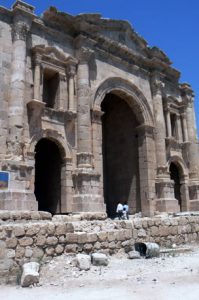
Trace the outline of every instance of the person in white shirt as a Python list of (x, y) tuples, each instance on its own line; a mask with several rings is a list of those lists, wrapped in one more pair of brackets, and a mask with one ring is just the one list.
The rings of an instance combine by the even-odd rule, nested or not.
[(129, 207), (126, 201), (125, 204), (123, 206), (123, 215), (125, 219), (129, 219)]
[(119, 202), (117, 206), (116, 212), (119, 220), (121, 220), (121, 219), (123, 215), (123, 205)]

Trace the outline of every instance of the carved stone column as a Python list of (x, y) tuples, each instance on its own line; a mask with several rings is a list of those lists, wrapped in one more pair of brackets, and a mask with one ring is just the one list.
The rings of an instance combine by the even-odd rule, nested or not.
[(187, 129), (186, 114), (184, 113), (181, 114), (182, 125), (183, 137), (183, 141), (186, 142), (188, 141), (188, 133)]
[(78, 140), (77, 145), (78, 152), (77, 157), (78, 167), (86, 167), (91, 168), (92, 163), (91, 142), (91, 131), (90, 108), (90, 97), (89, 99), (90, 94), (89, 73), (89, 61), (93, 55), (93, 51), (89, 49), (85, 48), (81, 48), (78, 52), (79, 62), (77, 74), (77, 95), (78, 99), (77, 108), (77, 136)]
[(101, 174), (100, 179), (100, 193), (103, 197), (104, 196), (103, 191), (103, 166), (102, 147), (102, 117), (104, 114), (104, 112), (100, 110), (94, 109), (96, 110), (92, 110), (92, 115), (91, 113), (92, 119), (92, 149), (94, 165), (94, 169), (100, 174)]
[(187, 131), (188, 135), (188, 143), (186, 143), (186, 148), (185, 148), (188, 153), (189, 173), (189, 184), (190, 206), (190, 210), (199, 210), (199, 150), (197, 136), (196, 131), (196, 127), (194, 107), (194, 95), (193, 90), (192, 90), (190, 85), (185, 83), (180, 85), (181, 92), (182, 98), (184, 102), (187, 106), (186, 111)]
[(13, 36), (12, 64), (11, 72), (10, 91), (10, 98), (8, 110), (9, 131), (8, 144), (8, 154), (19, 159), (22, 154), (23, 135), (24, 119), (25, 86), (26, 78), (26, 42), (29, 30), (31, 25), (29, 20), (22, 15), (21, 17), (18, 13), (14, 14), (12, 34)]
[(62, 73), (59, 73), (59, 82), (60, 80), (59, 87), (59, 96), (57, 106), (56, 108), (59, 110), (67, 111), (68, 99), (67, 85), (67, 81), (66, 74)]
[(76, 111), (75, 98), (74, 99), (75, 93), (74, 79), (76, 72), (76, 64), (70, 64), (68, 67), (68, 74), (69, 78), (68, 89), (69, 98), (68, 96), (69, 101), (68, 106), (69, 111), (73, 111), (74, 112)]
[(165, 168), (166, 164), (166, 152), (165, 143), (166, 131), (165, 126), (163, 109), (162, 96), (162, 90), (164, 86), (164, 84), (161, 80), (158, 75), (154, 75), (152, 78), (151, 83), (152, 94), (153, 98), (154, 110), (156, 129), (155, 136), (156, 145), (157, 165), (158, 177), (160, 173), (161, 175), (162, 173), (162, 169)]
[(93, 158), (91, 142), (91, 123), (90, 100), (89, 68), (89, 61), (94, 53), (90, 49), (84, 48), (80, 48), (77, 53), (78, 54), (79, 62), (77, 73), (77, 142), (77, 168), (73, 175), (73, 179), (75, 191), (75, 195), (73, 197), (73, 211), (80, 212), (105, 212), (105, 207), (102, 195), (100, 189), (100, 176), (102, 175), (93, 168), (92, 159)]
[(10, 91), (8, 107), (8, 127), (7, 148), (7, 154), (6, 158), (2, 163), (0, 167), (10, 173), (8, 189), (1, 193), (0, 194), (0, 209), (15, 210), (37, 210), (38, 206), (34, 193), (34, 158), (27, 157), (25, 150), (24, 152), (25, 147), (24, 132), (24, 120), (26, 120), (26, 101), (25, 94), (27, 86), (26, 83), (26, 74), (27, 42), (32, 21), (34, 17), (34, 8), (28, 4), (27, 4), (22, 1), (17, 0), (13, 6), (10, 16), (12, 16), (12, 43), (12, 58), (10, 82)]
[(182, 127), (181, 122), (180, 115), (178, 115), (176, 116), (177, 120), (176, 118), (177, 124), (177, 138), (179, 142), (182, 142)]
[(40, 87), (41, 73), (41, 69), (40, 71), (41, 65), (41, 58), (38, 54), (36, 57), (35, 55), (34, 66), (34, 89), (33, 94), (34, 92), (34, 98), (35, 100), (39, 100), (40, 102)]
[(186, 113), (187, 127), (189, 146), (189, 171), (190, 179), (195, 181), (199, 181), (199, 161), (198, 156), (199, 158), (198, 145), (196, 130), (195, 116), (194, 107), (194, 96), (193, 91), (189, 85), (187, 84), (182, 84), (181, 87), (181, 91), (183, 100), (187, 103)]
[(156, 175), (155, 169), (156, 165), (155, 152), (154, 129), (152, 126), (142, 125), (136, 128), (138, 134), (139, 156), (139, 161), (140, 189), (141, 209), (143, 216), (153, 216), (154, 212), (156, 208), (155, 179)]
[(166, 116), (166, 122), (167, 132), (167, 136), (169, 139), (172, 135), (171, 130), (171, 122), (170, 111), (168, 107), (166, 110), (166, 114), (165, 112)]
[[(162, 92), (164, 85), (161, 80), (160, 74), (154, 74), (151, 83), (153, 99), (156, 130), (155, 133), (156, 157), (157, 163), (156, 190), (157, 199), (156, 200), (156, 210), (160, 211), (175, 212), (179, 211), (178, 201), (174, 198), (173, 185), (169, 175), (167, 167), (166, 148), (165, 140), (166, 136), (165, 124), (164, 119), (162, 97)], [(166, 113), (167, 130), (167, 134), (171, 136), (171, 125), (170, 114), (169, 109)]]

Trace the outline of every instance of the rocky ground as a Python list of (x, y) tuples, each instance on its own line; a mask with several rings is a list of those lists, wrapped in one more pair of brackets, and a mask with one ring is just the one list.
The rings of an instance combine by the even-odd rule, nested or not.
[(66, 299), (75, 300), (79, 299), (84, 300), (121, 300), (140, 299), (144, 300), (169, 299), (181, 299), (191, 300), (198, 299), (199, 291), (199, 247), (195, 246), (192, 252), (177, 254), (174, 252), (162, 255), (158, 258), (146, 259), (143, 258), (139, 259), (129, 260), (124, 253), (120, 253), (110, 258), (108, 267), (101, 267), (91, 266), (90, 271), (80, 271), (74, 264), (74, 256), (64, 255), (55, 258), (50, 262), (42, 266), (40, 272), (40, 282), (39, 286), (28, 288), (5, 286), (0, 286), (0, 299), (13, 300), (25, 299), (30, 300), (38, 298), (44, 300), (61, 300)]

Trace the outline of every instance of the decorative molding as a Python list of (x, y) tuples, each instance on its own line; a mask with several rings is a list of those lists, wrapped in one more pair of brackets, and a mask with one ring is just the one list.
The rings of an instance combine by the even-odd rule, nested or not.
[(135, 113), (139, 123), (148, 125), (147, 124), (153, 127), (154, 126), (154, 122), (153, 115), (151, 111), (151, 109), (147, 100), (141, 91), (132, 83), (122, 78), (118, 77), (112, 77), (104, 80), (97, 88), (93, 97), (93, 101), (92, 107), (94, 111), (100, 111), (101, 109), (101, 104), (106, 95), (107, 94), (111, 92), (116, 94), (118, 95), (127, 102), (134, 112)]
[(13, 42), (17, 41), (18, 40), (26, 41), (27, 37), (30, 27), (24, 22), (20, 22), (18, 23), (14, 23), (12, 29), (12, 36)]
[(79, 63), (86, 64), (84, 63), (89, 63), (89, 62), (94, 56), (94, 51), (91, 49), (86, 47), (82, 47), (76, 51), (76, 55), (79, 61)]
[(91, 118), (93, 123), (101, 124), (102, 123), (102, 119), (101, 119), (104, 114), (104, 112), (100, 110), (91, 110)]

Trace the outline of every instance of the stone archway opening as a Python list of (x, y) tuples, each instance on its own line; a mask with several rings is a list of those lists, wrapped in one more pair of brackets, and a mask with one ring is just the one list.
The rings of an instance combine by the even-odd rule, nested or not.
[(112, 218), (115, 217), (117, 204), (119, 201), (123, 203), (128, 201), (130, 213), (141, 212), (140, 189), (139, 163), (138, 144), (138, 138), (136, 129), (139, 124), (134, 113), (126, 101), (119, 96), (109, 92), (105, 97), (101, 104), (101, 108), (104, 113), (102, 120), (102, 144), (103, 166), (103, 173), (104, 197), (107, 209), (108, 216)]
[(62, 160), (60, 150), (56, 143), (51, 140), (46, 138), (42, 138), (36, 145), (35, 150), (35, 196), (38, 203), (38, 209), (41, 211), (47, 211), (53, 214), (61, 212), (61, 170)]
[(181, 212), (182, 210), (182, 205), (181, 188), (181, 179), (179, 167), (173, 162), (171, 162), (169, 170), (170, 172), (170, 179), (174, 181), (174, 196), (176, 200), (177, 198), (178, 202), (178, 203), (180, 207)]

